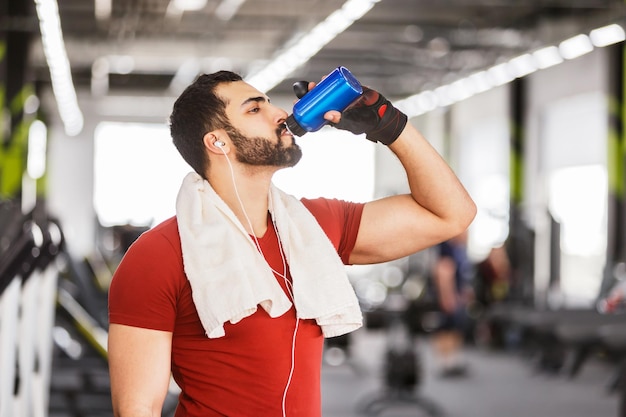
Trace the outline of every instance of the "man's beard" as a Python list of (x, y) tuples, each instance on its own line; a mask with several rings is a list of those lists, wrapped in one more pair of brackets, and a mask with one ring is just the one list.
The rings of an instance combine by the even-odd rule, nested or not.
[(276, 129), (277, 142), (273, 143), (267, 138), (255, 136), (251, 137), (246, 136), (233, 126), (229, 126), (225, 128), (237, 151), (236, 156), (238, 161), (245, 164), (257, 166), (293, 167), (298, 163), (302, 156), (301, 148), (294, 142), (287, 146), (283, 145), (281, 138), (282, 127)]

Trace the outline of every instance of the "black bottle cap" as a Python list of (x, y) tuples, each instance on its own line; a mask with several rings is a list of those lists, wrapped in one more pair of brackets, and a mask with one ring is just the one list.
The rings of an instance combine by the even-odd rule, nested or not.
[(292, 114), (292, 115), (288, 116), (285, 122), (288, 129), (291, 133), (295, 135), (300, 137), (307, 133), (307, 130), (306, 130), (299, 125)]
[(309, 82), (307, 81), (298, 81), (293, 84), (293, 89), (296, 96), (300, 99), (309, 91), (308, 88)]

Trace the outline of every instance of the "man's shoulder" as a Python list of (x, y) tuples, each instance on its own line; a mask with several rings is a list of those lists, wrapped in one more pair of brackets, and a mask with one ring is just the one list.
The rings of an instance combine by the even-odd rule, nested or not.
[(161, 234), (165, 236), (178, 236), (178, 225), (176, 215), (169, 218), (156, 225), (146, 232), (147, 233), (157, 234)]
[(180, 239), (178, 231), (178, 225), (176, 217), (170, 217), (143, 233), (136, 241), (133, 246), (156, 248), (157, 247), (172, 246), (176, 251), (180, 246)]
[(305, 207), (310, 211), (313, 212), (321, 210), (326, 211), (330, 209), (335, 209), (340, 208), (343, 206), (354, 204), (349, 202), (337, 199), (331, 198), (318, 197), (316, 198), (301, 198), (300, 200)]
[(301, 198), (300, 200), (305, 207), (316, 217), (337, 216), (343, 218), (347, 215), (359, 215), (365, 203), (352, 202), (334, 198), (328, 198), (320, 197), (318, 198)]

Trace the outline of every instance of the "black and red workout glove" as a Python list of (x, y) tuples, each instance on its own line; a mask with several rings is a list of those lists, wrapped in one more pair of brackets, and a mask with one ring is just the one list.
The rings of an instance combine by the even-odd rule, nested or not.
[(408, 119), (406, 115), (394, 107), (391, 102), (378, 92), (363, 86), (363, 95), (353, 104), (342, 112), (340, 123), (333, 124), (336, 128), (350, 131), (355, 134), (360, 134), (365, 133), (368, 140), (375, 142), (380, 142), (386, 145), (392, 144), (398, 137), (405, 127)]
[[(349, 131), (355, 134), (360, 134), (365, 133), (368, 140), (389, 145), (395, 141), (401, 133), (405, 127), (408, 119), (406, 115), (394, 107), (391, 102), (378, 92), (367, 87), (363, 87), (363, 94), (355, 103), (343, 111), (340, 122), (332, 125), (336, 128)], [(294, 91), (300, 99), (308, 91), (308, 82), (302, 81), (294, 84)]]

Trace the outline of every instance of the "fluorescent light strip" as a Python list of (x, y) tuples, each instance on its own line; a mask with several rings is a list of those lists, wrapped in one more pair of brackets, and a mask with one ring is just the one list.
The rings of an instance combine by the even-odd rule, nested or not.
[(69, 61), (67, 55), (62, 34), (57, 4), (56, 0), (35, 0), (37, 15), (38, 15), (43, 48), (50, 72), (53, 90), (61, 119), (64, 125), (66, 134), (70, 136), (78, 135), (82, 130), (84, 122), (83, 115), (79, 107), (72, 79)]
[(223, 0), (216, 8), (214, 14), (220, 19), (224, 21), (230, 21), (246, 0)]
[(29, 130), (27, 161), (27, 172), (31, 179), (40, 179), (45, 174), (46, 166), (47, 131), (46, 125), (41, 120), (36, 120), (31, 123)]
[(514, 58), (509, 61), (509, 69), (516, 79), (530, 74), (536, 71), (538, 67), (533, 56), (529, 54), (524, 54), (515, 58)]
[(112, 0), (94, 0), (94, 10), (95, 16), (97, 20), (106, 20), (111, 17), (112, 9)]
[(180, 11), (197, 11), (202, 9), (207, 5), (207, 0), (172, 0), (168, 6), (169, 7), (173, 6)]
[(626, 40), (626, 35), (624, 29), (620, 25), (616, 24), (612, 24), (599, 28), (595, 29), (590, 32), (590, 38), (593, 45), (597, 47), (603, 47), (607, 46)]
[(589, 37), (584, 34), (579, 34), (560, 43), (559, 46), (559, 50), (562, 57), (566, 59), (572, 59), (577, 58), (592, 51), (594, 48)]
[(366, 14), (379, 0), (348, 0), (343, 5), (296, 42), (281, 53), (271, 62), (261, 70), (245, 79), (248, 83), (265, 92), (269, 91), (284, 79), (294, 70), (306, 62), (320, 50), (357, 20)]
[(559, 51), (559, 48), (553, 45), (538, 50), (532, 53), (533, 58), (539, 69), (543, 69), (551, 67), (558, 64), (562, 63), (564, 60)]
[(427, 90), (398, 101), (394, 102), (394, 106), (406, 113), (409, 118), (418, 116), (438, 108), (447, 106), (470, 97), (475, 94), (487, 91), (495, 87), (503, 85), (541, 69), (548, 68), (559, 64), (568, 59), (574, 59), (592, 51), (594, 47), (603, 47), (626, 40), (625, 30), (620, 25), (614, 24), (604, 27), (592, 30), (589, 35), (581, 34), (561, 42), (558, 46), (548, 46), (531, 53), (515, 57), (504, 63), (496, 65), (449, 84), (440, 86), (432, 90)]

